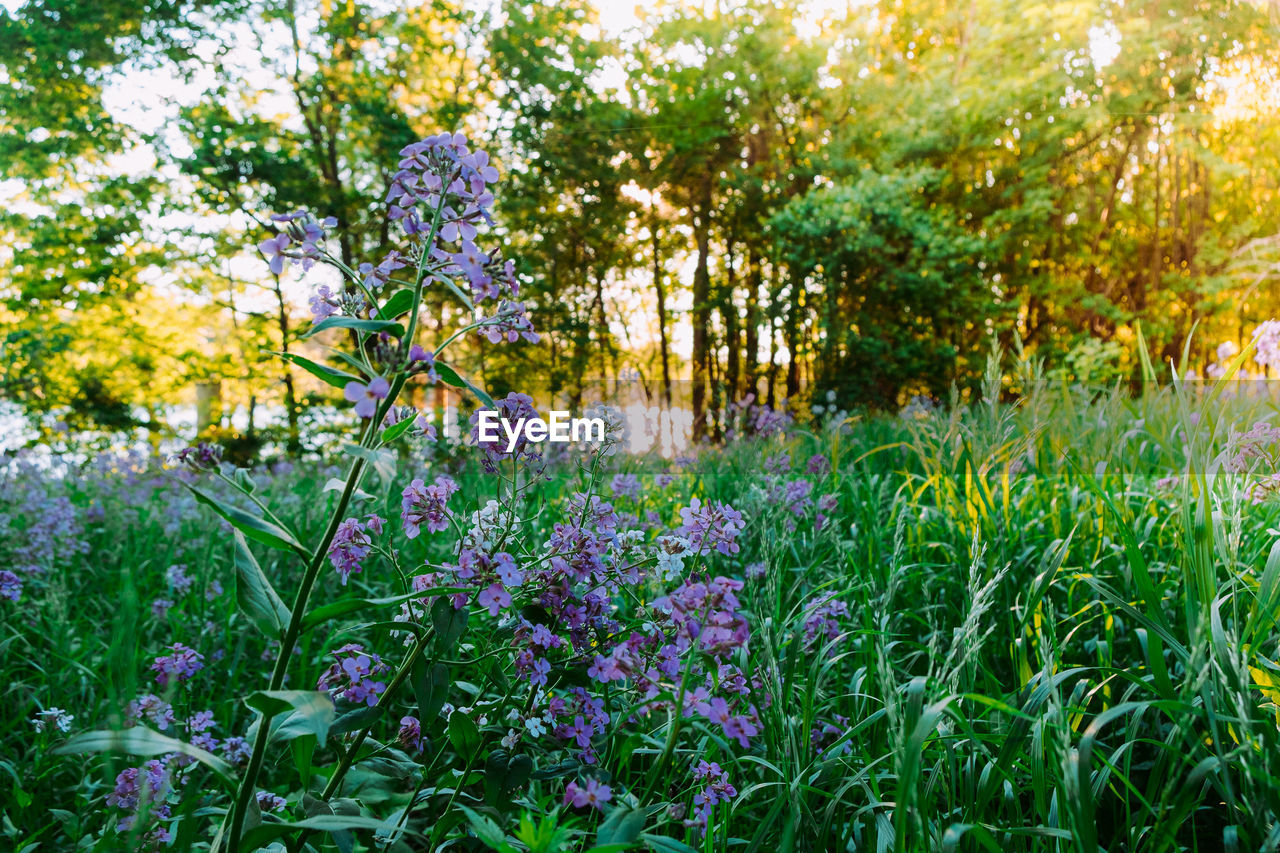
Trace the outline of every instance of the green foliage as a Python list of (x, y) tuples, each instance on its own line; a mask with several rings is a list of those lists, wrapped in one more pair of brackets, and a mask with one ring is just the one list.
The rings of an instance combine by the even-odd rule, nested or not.
[(816, 189), (794, 200), (770, 222), (790, 274), (790, 287), (799, 289), (821, 328), (823, 342), (816, 375), (820, 390), (835, 389), (842, 404), (896, 409), (906, 392), (923, 392), (942, 398), (950, 385), (972, 375), (982, 359), (995, 306), (982, 285), (983, 242), (950, 222), (942, 211), (931, 209), (930, 198), (939, 179), (928, 172), (882, 175), (867, 172), (850, 185)]

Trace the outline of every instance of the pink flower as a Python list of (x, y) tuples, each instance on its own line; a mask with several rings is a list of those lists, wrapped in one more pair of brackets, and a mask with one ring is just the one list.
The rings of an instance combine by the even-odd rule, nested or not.
[(390, 386), (387, 380), (381, 377), (376, 377), (367, 386), (355, 381), (350, 382), (345, 386), (344, 395), (346, 400), (355, 404), (355, 409), (358, 416), (362, 418), (372, 418), (376, 412), (378, 401), (386, 399), (390, 391)]

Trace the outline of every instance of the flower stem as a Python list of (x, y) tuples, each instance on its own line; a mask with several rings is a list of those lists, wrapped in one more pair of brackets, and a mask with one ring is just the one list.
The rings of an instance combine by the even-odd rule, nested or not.
[[(364, 472), (365, 460), (357, 455), (353, 461), (342, 493), (331, 517), (326, 531), (312, 555), (298, 589), (269, 684), (269, 690), (279, 690), (283, 684), (293, 649), (299, 637), (310, 594), (325, 560), (329, 548)], [(238, 853), (245, 820), (263, 762), (270, 735), (270, 723), (275, 715), (263, 712), (260, 719), (251, 754), (232, 809), (228, 816), (230, 833), (223, 836), (228, 853)], [(399, 375), (387, 397), (364, 428), (358, 445), (364, 447), (377, 432), (377, 428), (393, 405), (405, 382), (405, 376)]]

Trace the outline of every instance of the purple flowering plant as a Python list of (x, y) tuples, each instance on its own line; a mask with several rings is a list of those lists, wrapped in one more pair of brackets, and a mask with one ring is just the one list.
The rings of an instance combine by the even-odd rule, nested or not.
[[(155, 693), (141, 695), (127, 710), (135, 750), (163, 758), (121, 774), (109, 804), (121, 812), (121, 831), (149, 831), (147, 844), (167, 844), (184, 784), (200, 766), (212, 771), (228, 793), (212, 849), (238, 853), (284, 838), (287, 849), (305, 849), (310, 836), (346, 815), (350, 828), (376, 828), (384, 838), (415, 837), (433, 850), (486, 809), (491, 816), (536, 812), (581, 834), (595, 824), (597, 842), (634, 840), (643, 826), (696, 840), (708, 832), (713, 808), (737, 794), (721, 763), (696, 765), (694, 755), (720, 760), (751, 750), (772, 697), (748, 662), (750, 635), (741, 581), (722, 573), (737, 554), (748, 520), (727, 503), (693, 497), (679, 513), (644, 510), (641, 483), (634, 474), (609, 475), (607, 462), (626, 434), (618, 413), (608, 413), (607, 437), (588, 448), (577, 485), (550, 502), (540, 492), (548, 460), (538, 445), (471, 443), (494, 496), (482, 502), (448, 473), (425, 472), (399, 490), (399, 518), (361, 491), (369, 469), (395, 471), (390, 445), (424, 423), (397, 401), (415, 377), (469, 389), (484, 403), (514, 418), (537, 415), (534, 398), (514, 392), (495, 402), (442, 359), (451, 344), (470, 334), (493, 344), (538, 340), (519, 297), (514, 264), (496, 248), (482, 248), (498, 172), (459, 134), (439, 134), (404, 148), (386, 200), (386, 217), (402, 229), (406, 242), (375, 262), (349, 269), (325, 244), (337, 222), (301, 211), (274, 218), (281, 230), (258, 246), (273, 273), (322, 264), (337, 268), (346, 284), (316, 290), (313, 334), (338, 328), (357, 345), (338, 368), (284, 356), (342, 392), (359, 430), (344, 477), (330, 482), (322, 531), (312, 543), (282, 518), (248, 473), (224, 463), (216, 445), (200, 445), (177, 454), (190, 495), (220, 516), (231, 539), (239, 615), (262, 636), (271, 673), (243, 702), (253, 716), (247, 728), (219, 739), (209, 712), (191, 712), (192, 686), (224, 665), (195, 641), (171, 643), (151, 664)], [(425, 289), (441, 288), (468, 309), (470, 320), (438, 342), (420, 341)], [(157, 624), (190, 595), (194, 583), (186, 565), (165, 569), (166, 596), (151, 605)], [(399, 810), (382, 816), (352, 805), (351, 796), (375, 776)], [(298, 558), (290, 602), (272, 581), (261, 548)], [(400, 586), (398, 596), (368, 597), (377, 582)], [(317, 642), (325, 648), (319, 672), (311, 667)], [(439, 794), (445, 778), (457, 778), (454, 794)], [(319, 814), (334, 819), (322, 826), (301, 822)], [(292, 783), (289, 758), (302, 774)]]

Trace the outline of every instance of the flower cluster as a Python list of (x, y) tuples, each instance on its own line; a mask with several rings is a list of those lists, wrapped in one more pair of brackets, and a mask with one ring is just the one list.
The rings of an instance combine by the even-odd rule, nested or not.
[(1260, 324), (1254, 329), (1253, 338), (1255, 343), (1254, 360), (1265, 369), (1270, 368), (1280, 368), (1280, 320), (1271, 319)]
[(328, 550), (328, 558), (340, 577), (343, 585), (347, 583), (351, 575), (362, 571), (362, 563), (373, 548), (371, 535), (382, 535), (385, 520), (374, 514), (370, 514), (363, 521), (353, 518), (347, 519), (340, 523)]
[[(502, 551), (491, 555), (482, 550), (465, 548), (459, 552), (457, 565), (446, 564), (443, 569), (452, 573), (457, 585), (472, 587), (479, 590), (475, 601), (493, 616), (497, 616), (500, 610), (511, 605), (512, 598), (508, 590), (519, 586), (524, 582), (524, 574), (511, 554)], [(457, 594), (454, 604), (459, 606), (466, 599), (466, 594)]]
[(401, 521), (406, 536), (411, 539), (417, 538), (423, 526), (431, 533), (439, 533), (448, 529), (451, 515), (446, 505), (451, 496), (459, 490), (457, 483), (446, 475), (439, 475), (431, 485), (426, 485), (422, 479), (416, 477), (402, 492), (402, 506)]
[[(497, 474), (503, 464), (514, 460), (525, 464), (530, 473), (539, 473), (545, 467), (540, 445), (530, 442), (522, 430), (508, 451), (509, 441), (500, 429), (498, 437), (482, 441), (480, 430), (480, 416), (478, 411), (471, 415), (470, 422), (472, 426), (471, 441), (482, 453), (481, 463), (486, 473)], [(532, 397), (511, 391), (505, 398), (496, 401), (496, 410), (500, 419), (512, 424), (539, 417), (539, 411), (534, 407)]]
[(727, 802), (737, 795), (737, 791), (729, 781), (727, 773), (717, 763), (700, 760), (692, 772), (693, 779), (702, 786), (693, 797), (694, 809), (690, 818), (685, 820), (685, 825), (698, 830), (701, 834), (705, 834), (711, 813), (717, 804)]
[(185, 448), (174, 455), (173, 460), (193, 471), (200, 472), (216, 469), (222, 462), (223, 449), (218, 445), (206, 442), (200, 442), (195, 445)]
[(326, 236), (326, 230), (338, 226), (335, 217), (327, 217), (320, 223), (307, 211), (297, 211), (293, 213), (272, 215), (271, 220), (285, 226), (285, 230), (259, 243), (258, 248), (266, 260), (272, 273), (278, 275), (283, 273), (287, 261), (300, 262), (305, 273), (323, 256), (320, 247)]
[(804, 618), (804, 648), (809, 649), (820, 636), (828, 641), (835, 640), (840, 634), (840, 625), (838, 620), (850, 614), (846, 603), (835, 598), (833, 594), (824, 594), (806, 607)]
[(85, 536), (83, 519), (67, 495), (57, 493), (56, 485), (33, 455), (18, 454), (0, 459), (0, 529), (0, 566), (0, 598), (16, 602), (21, 598), (27, 582), (56, 569), (71, 565), (76, 558), (89, 552), (89, 543)]
[(52, 707), (39, 713), (31, 722), (37, 733), (44, 732), (49, 726), (63, 733), (69, 732), (75, 717), (60, 708)]
[(576, 808), (584, 808), (589, 807), (598, 810), (602, 810), (602, 805), (609, 802), (613, 799), (611, 788), (593, 778), (588, 778), (584, 786), (579, 786), (576, 781), (569, 782), (565, 791), (563, 801), (564, 805)]
[(386, 688), (386, 681), (381, 679), (390, 669), (376, 653), (367, 652), (360, 644), (347, 644), (332, 653), (336, 661), (322, 674), (317, 683), (317, 690), (327, 691), (334, 700), (373, 706)]
[(172, 654), (159, 656), (152, 663), (150, 669), (156, 672), (156, 681), (161, 686), (167, 686), (173, 678), (180, 682), (188, 681), (197, 673), (204, 668), (204, 655), (180, 643), (174, 643), (170, 648)]
[(1273, 461), (1276, 454), (1280, 449), (1280, 428), (1260, 420), (1247, 431), (1241, 432), (1230, 430), (1226, 443), (1218, 458), (1223, 470), (1229, 473), (1249, 473), (1260, 461)]
[(0, 597), (16, 602), (20, 599), (23, 589), (23, 583), (21, 578), (14, 572), (7, 570), (0, 570)]
[(730, 555), (737, 553), (739, 548), (735, 540), (745, 527), (742, 515), (728, 505), (717, 502), (702, 503), (696, 496), (691, 501), (689, 506), (680, 510), (682, 525), (677, 532), (689, 541), (691, 548), (697, 551), (713, 548), (723, 554)]
[(153, 758), (140, 767), (128, 768), (118, 774), (113, 790), (106, 797), (107, 804), (124, 812), (117, 822), (117, 832), (128, 832), (134, 828), (141, 813), (149, 809), (150, 818), (158, 823), (147, 839), (155, 845), (168, 844), (171, 840), (169, 830), (158, 822), (171, 818), (171, 809), (166, 799), (171, 790), (170, 774), (165, 762)]

